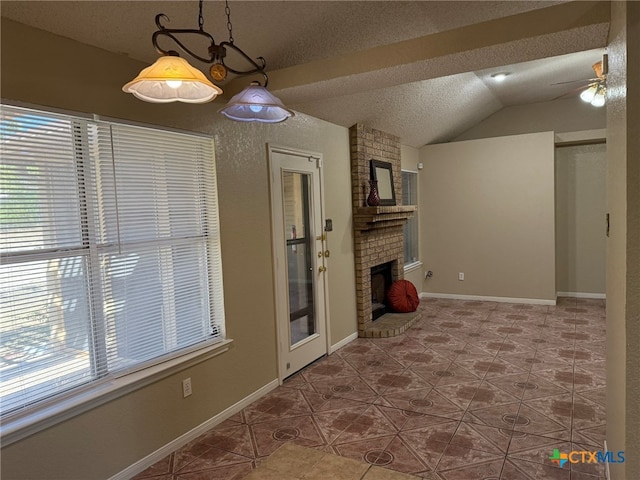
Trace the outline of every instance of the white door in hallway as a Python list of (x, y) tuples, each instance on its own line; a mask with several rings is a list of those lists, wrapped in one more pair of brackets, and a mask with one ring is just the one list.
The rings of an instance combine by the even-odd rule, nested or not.
[(269, 157), (271, 181), (272, 230), (275, 265), (276, 309), (279, 349), (279, 377), (281, 381), (328, 352), (325, 287), (327, 262), (323, 224), (322, 181), (322, 158), (320, 154), (305, 152), (270, 146)]

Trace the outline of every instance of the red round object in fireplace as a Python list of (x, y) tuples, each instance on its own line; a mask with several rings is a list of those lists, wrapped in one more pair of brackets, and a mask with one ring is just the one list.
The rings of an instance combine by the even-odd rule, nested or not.
[(416, 311), (419, 304), (419, 298), (415, 286), (409, 281), (402, 279), (403, 280), (398, 280), (392, 284), (387, 293), (387, 301), (394, 312), (407, 313)]

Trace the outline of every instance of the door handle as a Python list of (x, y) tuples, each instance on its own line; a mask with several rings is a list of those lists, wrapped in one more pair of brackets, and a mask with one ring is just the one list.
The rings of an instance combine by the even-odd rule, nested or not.
[(328, 269), (324, 266), (320, 266), (318, 269), (318, 271), (321, 273), (323, 273)]

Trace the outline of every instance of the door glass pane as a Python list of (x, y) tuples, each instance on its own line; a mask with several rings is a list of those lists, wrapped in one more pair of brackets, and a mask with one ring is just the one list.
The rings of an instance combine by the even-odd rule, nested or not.
[(315, 316), (313, 296), (313, 285), (314, 271), (312, 255), (312, 239), (308, 236), (309, 230), (310, 206), (309, 195), (310, 175), (293, 172), (283, 172), (283, 192), (286, 246), (287, 252), (287, 264), (290, 328), (290, 344), (293, 345), (316, 332)]

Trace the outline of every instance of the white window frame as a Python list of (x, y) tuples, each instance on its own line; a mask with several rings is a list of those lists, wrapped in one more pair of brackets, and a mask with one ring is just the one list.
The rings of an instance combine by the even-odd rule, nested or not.
[[(217, 324), (222, 333), (212, 340), (196, 344), (135, 365), (125, 370), (114, 372), (100, 378), (37, 402), (33, 405), (11, 413), (1, 420), (0, 431), (3, 445), (8, 445), (115, 399), (209, 359), (229, 350), (232, 340), (224, 338), (224, 303), (220, 297), (217, 315), (223, 317)], [(143, 125), (117, 120), (100, 119), (96, 116), (83, 116), (75, 113), (5, 101), (1, 100), (2, 105), (31, 109), (34, 113), (65, 115), (83, 120), (106, 121), (123, 125), (141, 126), (159, 131), (172, 131), (193, 136), (211, 138), (205, 135), (154, 126)], [(215, 232), (210, 241), (215, 243), (212, 248), (218, 252), (210, 258), (216, 263), (210, 266), (209, 276), (216, 285), (216, 294), (222, 294), (222, 277), (219, 236), (219, 228), (217, 214), (215, 224), (210, 226), (210, 230)], [(215, 184), (215, 159), (212, 157), (214, 190), (208, 200), (213, 202), (213, 207), (217, 209), (217, 200)], [(46, 259), (53, 256), (59, 259), (61, 255), (55, 253), (47, 254), (36, 254)]]
[[(417, 185), (418, 183), (418, 172), (411, 170), (402, 169), (401, 171), (403, 187), (403, 192), (402, 205), (413, 205), (417, 206), (419, 202)], [(411, 221), (415, 222), (415, 236), (414, 240), (417, 248), (417, 255), (416, 260), (408, 261), (405, 258), (404, 269), (405, 274), (421, 267), (422, 263), (419, 256), (420, 255), (419, 240), (420, 235), (419, 234), (418, 209), (417, 208), (412, 217), (407, 221)], [(411, 174), (415, 179), (415, 192), (413, 192), (415, 197), (412, 203), (405, 203), (405, 199), (406, 193), (404, 187), (404, 174)], [(406, 251), (407, 233), (407, 227), (408, 223), (405, 223), (403, 230), (403, 251)]]

